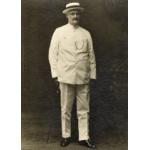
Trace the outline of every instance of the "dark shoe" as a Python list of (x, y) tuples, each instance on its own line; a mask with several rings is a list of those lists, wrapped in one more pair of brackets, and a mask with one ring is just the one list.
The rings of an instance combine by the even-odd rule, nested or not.
[(85, 140), (79, 141), (80, 146), (81, 145), (83, 145), (89, 148), (96, 149), (96, 145), (89, 139), (87, 140)]
[(70, 144), (71, 141), (70, 138), (62, 138), (60, 145), (63, 147), (64, 147)]

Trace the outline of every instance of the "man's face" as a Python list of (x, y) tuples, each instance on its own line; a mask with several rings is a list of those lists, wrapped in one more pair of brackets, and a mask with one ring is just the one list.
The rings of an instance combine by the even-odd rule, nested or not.
[(81, 13), (77, 10), (72, 10), (68, 12), (66, 16), (68, 18), (68, 22), (73, 25), (74, 25), (74, 26), (79, 24), (80, 14)]

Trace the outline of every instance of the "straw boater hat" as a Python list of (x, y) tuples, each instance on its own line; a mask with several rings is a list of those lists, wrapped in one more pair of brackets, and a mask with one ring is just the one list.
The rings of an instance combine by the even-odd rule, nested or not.
[(81, 7), (79, 2), (71, 2), (66, 4), (66, 9), (62, 11), (63, 14), (67, 14), (69, 11), (74, 10), (79, 10), (81, 12), (85, 11), (83, 10), (85, 9)]

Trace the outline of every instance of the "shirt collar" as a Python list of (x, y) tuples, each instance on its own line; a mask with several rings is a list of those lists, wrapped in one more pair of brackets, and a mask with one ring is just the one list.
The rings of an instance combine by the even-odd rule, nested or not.
[(79, 28), (79, 24), (77, 27), (75, 27), (69, 23), (68, 22), (68, 27), (71, 29), (75, 30)]

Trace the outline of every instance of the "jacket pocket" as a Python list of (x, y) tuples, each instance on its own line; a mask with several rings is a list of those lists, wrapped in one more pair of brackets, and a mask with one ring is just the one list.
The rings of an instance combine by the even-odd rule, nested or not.
[(74, 42), (77, 52), (88, 52), (87, 49), (87, 40), (85, 39), (81, 39), (83, 40), (76, 40), (75, 43)]

